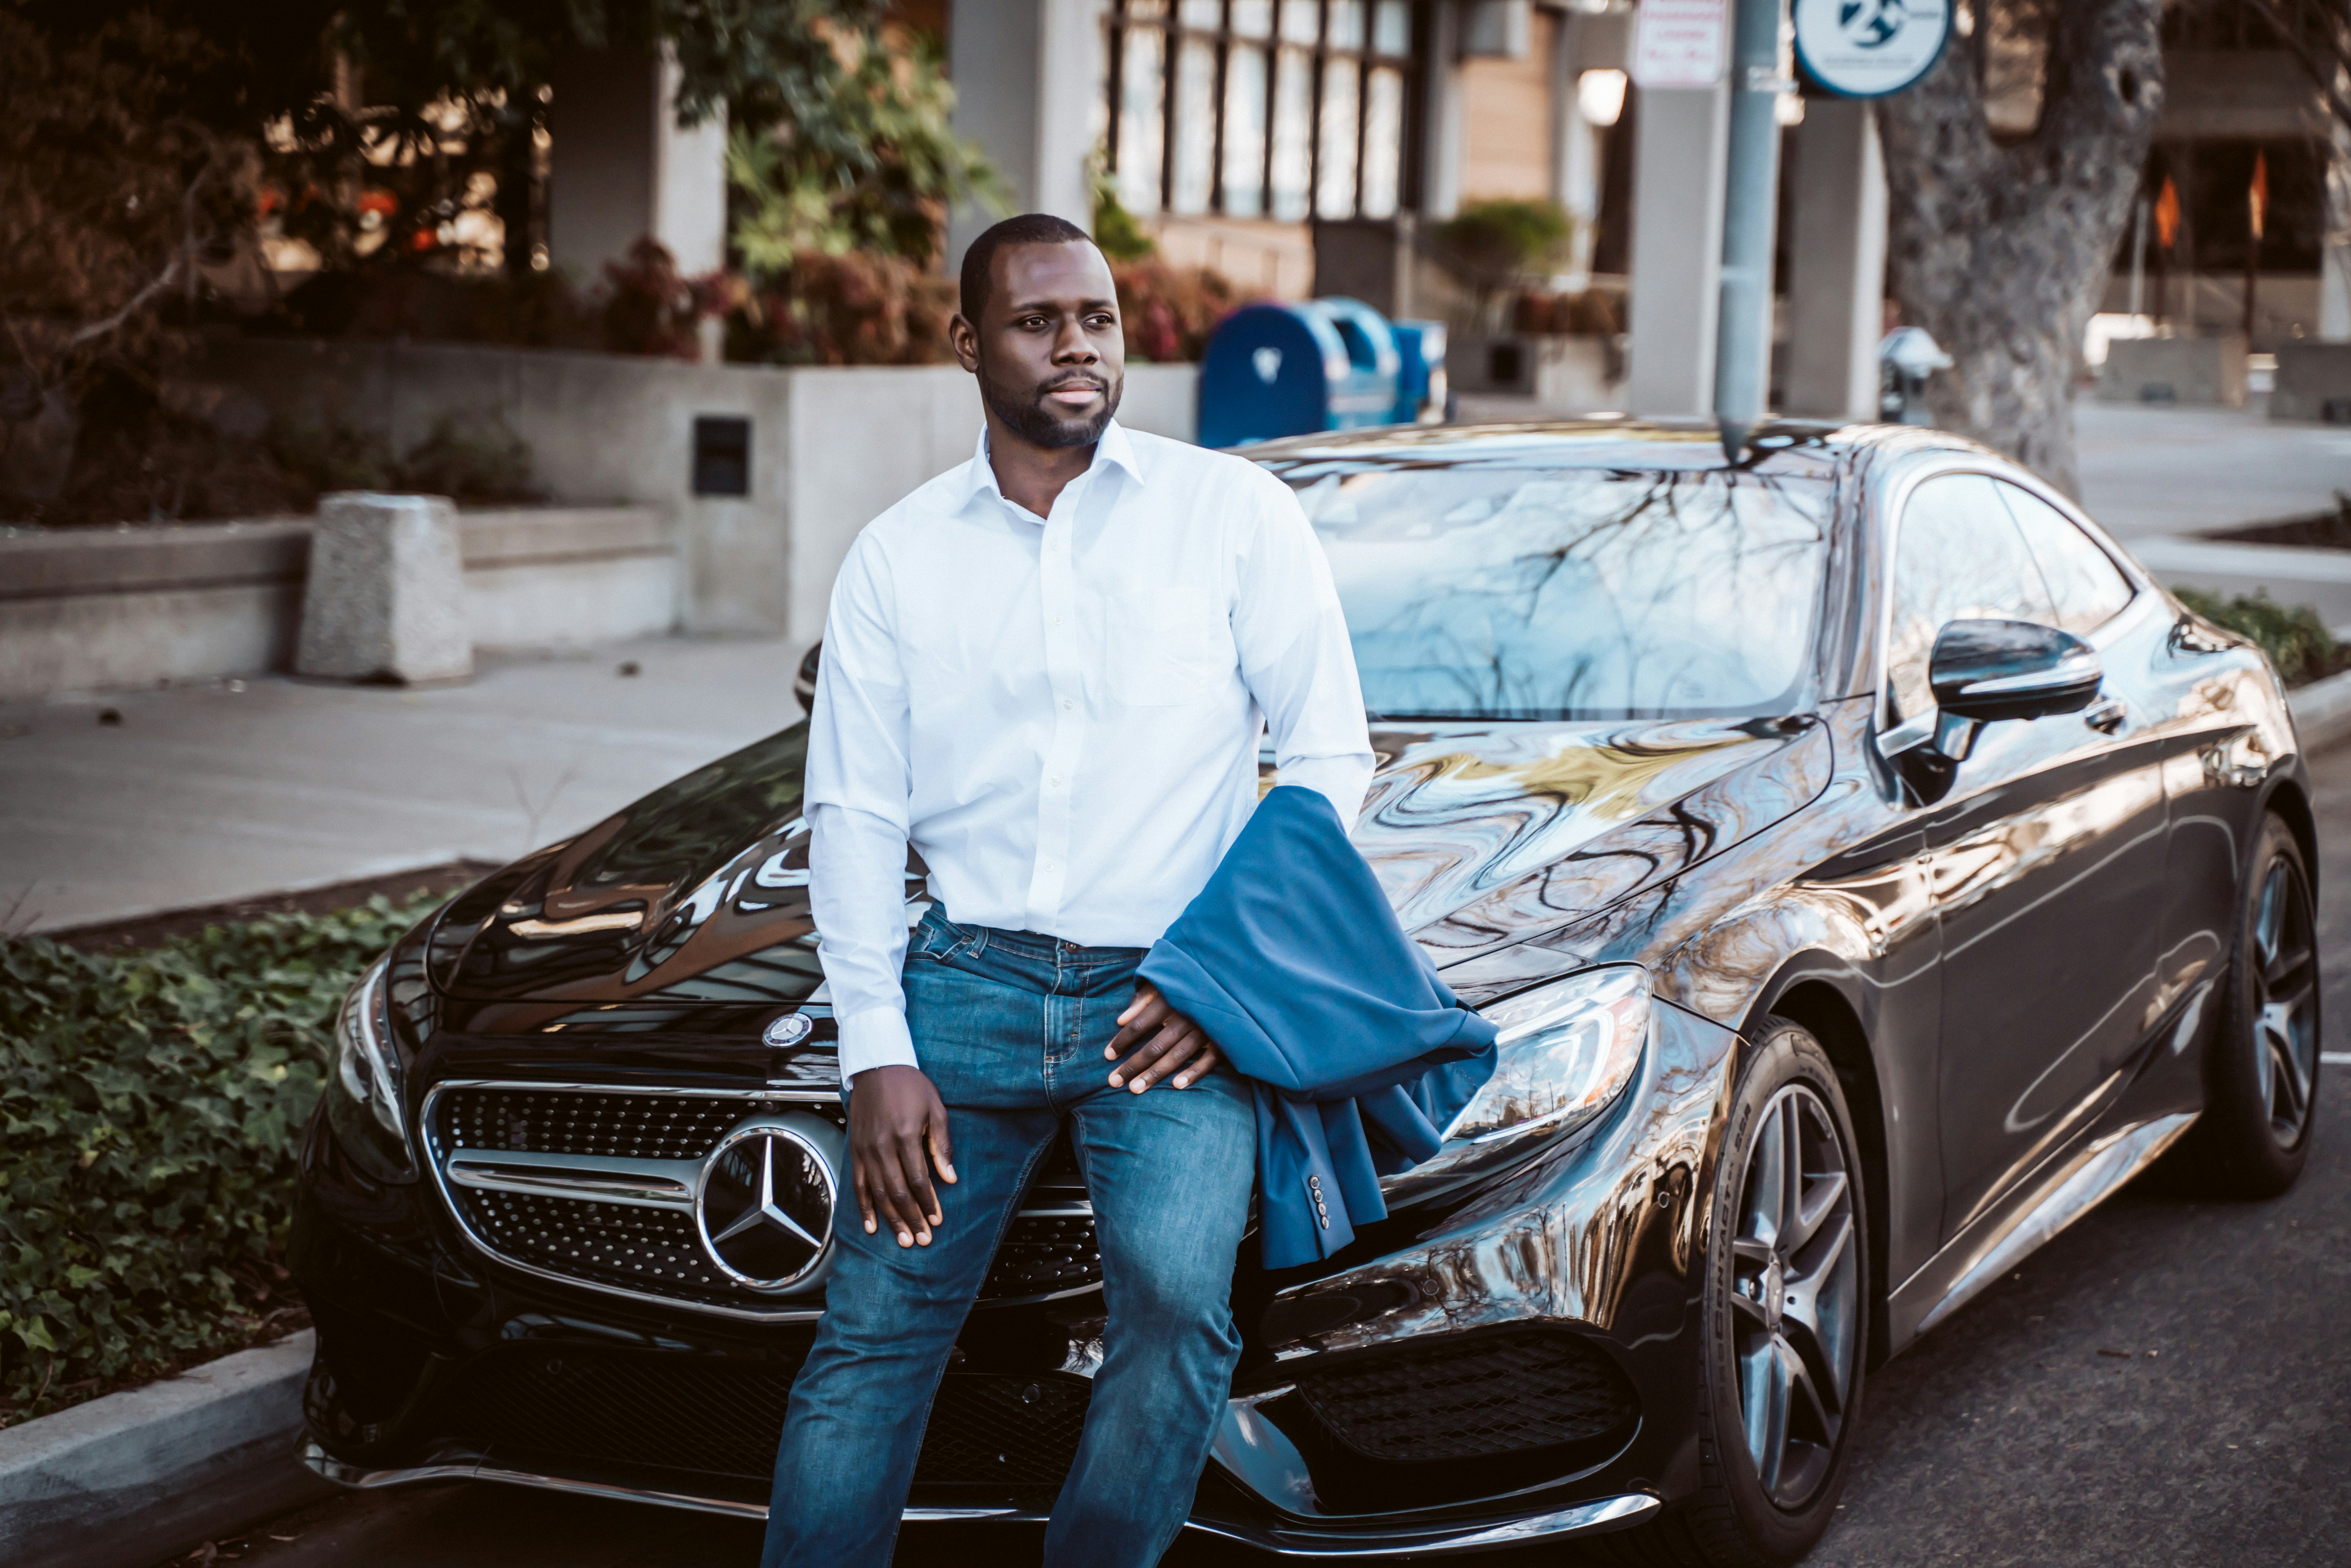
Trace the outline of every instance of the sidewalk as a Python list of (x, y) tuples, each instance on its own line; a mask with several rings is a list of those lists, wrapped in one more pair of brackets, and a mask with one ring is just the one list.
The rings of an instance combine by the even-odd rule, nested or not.
[(2183, 533), (2318, 512), (2332, 507), (2334, 490), (2351, 487), (2351, 429), (2269, 420), (2259, 398), (2246, 408), (2147, 408), (2099, 402), (2086, 392), (2076, 402), (2079, 471), (2084, 507), (2116, 537), (2127, 540), (2147, 535)]
[[(500, 862), (577, 831), (686, 770), (783, 727), (800, 716), (790, 687), (800, 648), (778, 641), (656, 639), (568, 656), (484, 660), (471, 685), (431, 691), (318, 685), (281, 678), (0, 706), (0, 931), (47, 930), (351, 880), (464, 858)], [(633, 678), (616, 673), (626, 661), (642, 668)]]

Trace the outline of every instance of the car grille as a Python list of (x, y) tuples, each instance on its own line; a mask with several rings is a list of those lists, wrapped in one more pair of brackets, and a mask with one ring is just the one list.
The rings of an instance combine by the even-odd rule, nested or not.
[(745, 1113), (744, 1102), (732, 1098), (468, 1087), (454, 1090), (443, 1100), (443, 1120), (450, 1145), (472, 1149), (673, 1159), (700, 1159)]
[(1409, 1463), (1471, 1458), (1581, 1441), (1603, 1436), (1632, 1417), (1637, 1406), (1630, 1384), (1605, 1354), (1577, 1334), (1549, 1329), (1515, 1329), (1442, 1338), (1426, 1346), (1384, 1353), (1298, 1375), (1295, 1386), (1325, 1427), (1346, 1447), (1374, 1458)]
[[(445, 1421), (451, 1438), (496, 1458), (503, 1453), (673, 1469), (765, 1479), (773, 1469), (795, 1368), (566, 1350), (559, 1353), (519, 1352), (496, 1357), (461, 1391)], [(917, 1463), (915, 1485), (1057, 1489), (1074, 1459), (1090, 1396), (1087, 1381), (1069, 1375), (949, 1374), (941, 1383)]]
[[(490, 1252), (506, 1260), (594, 1286), (723, 1312), (767, 1317), (808, 1312), (820, 1305), (821, 1296), (780, 1297), (744, 1288), (709, 1258), (691, 1213), (682, 1208), (608, 1202), (567, 1195), (493, 1190), (450, 1182), (442, 1188), (455, 1214)], [(457, 1084), (435, 1093), (428, 1138), (437, 1166), (455, 1154), (495, 1151), (629, 1160), (699, 1161), (758, 1105), (734, 1097)], [(1049, 1155), (1021, 1211), (1011, 1222), (977, 1299), (996, 1302), (1070, 1292), (1100, 1283), (1102, 1275), (1093, 1219), (1072, 1155), (1064, 1143)], [(831, 1106), (797, 1108), (839, 1117)]]

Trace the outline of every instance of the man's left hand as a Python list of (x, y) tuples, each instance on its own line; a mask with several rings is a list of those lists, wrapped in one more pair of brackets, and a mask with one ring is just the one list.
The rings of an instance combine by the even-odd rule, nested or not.
[(1149, 981), (1138, 981), (1134, 999), (1117, 1020), (1122, 1027), (1105, 1051), (1106, 1058), (1114, 1061), (1130, 1049), (1134, 1054), (1112, 1071), (1108, 1081), (1112, 1086), (1130, 1086), (1133, 1092), (1143, 1092), (1173, 1071), (1173, 1087), (1183, 1090), (1202, 1078), (1222, 1060), (1217, 1048), (1192, 1019), (1176, 1010)]

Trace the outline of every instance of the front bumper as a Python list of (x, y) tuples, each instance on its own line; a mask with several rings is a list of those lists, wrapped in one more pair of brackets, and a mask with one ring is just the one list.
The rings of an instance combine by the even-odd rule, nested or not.
[[(1605, 1532), (1640, 1523), (1662, 1506), (1653, 1496), (1636, 1493), (1577, 1503), (1527, 1516), (1348, 1527), (1261, 1523), (1195, 1515), (1186, 1528), (1282, 1556), (1307, 1559), (1343, 1559), (1398, 1554), (1441, 1555), (1488, 1550)], [(502, 1467), (478, 1455), (444, 1454), (429, 1463), (403, 1468), (371, 1469), (338, 1460), (311, 1438), (299, 1450), (303, 1465), (330, 1482), (358, 1490), (446, 1480), (481, 1480), (765, 1520), (768, 1504), (737, 1497), (676, 1490), (656, 1485), (544, 1474)], [(1047, 1513), (1013, 1505), (906, 1508), (903, 1517), (909, 1521), (1042, 1521)]]
[[(1695, 1485), (1698, 1211), (1737, 1042), (1731, 1032), (1661, 1003), (1640, 1074), (1597, 1126), (1508, 1175), (1447, 1194), (1417, 1193), (1325, 1266), (1275, 1278), (1244, 1267), (1234, 1292), (1248, 1349), (1190, 1527), (1287, 1556), (1335, 1557), (1460, 1552), (1617, 1529), (1638, 1522)], [(320, 1364), (308, 1398), (310, 1468), (337, 1483), (364, 1488), (472, 1478), (762, 1518), (780, 1403), (811, 1325), (734, 1323), (575, 1289), (504, 1269), (467, 1244), (429, 1186), (389, 1190), (353, 1177), (323, 1128), (313, 1126), (292, 1260), (320, 1325)], [(1055, 1416), (1054, 1442), (925, 1479), (919, 1472), (908, 1519), (1037, 1520), (1051, 1506), (1092, 1375), (1077, 1322), (1101, 1311), (1098, 1297), (976, 1312), (951, 1379), (969, 1395), (966, 1427), (995, 1418), (1006, 1395)], [(1361, 1402), (1386, 1366), (1419, 1365), (1406, 1399), (1443, 1404), (1446, 1357), (1470, 1344), (1533, 1339), (1571, 1348), (1624, 1387), (1625, 1416), (1581, 1438), (1490, 1455), (1375, 1441), (1381, 1410)], [(688, 1414), (723, 1409), (743, 1432), (724, 1466), (653, 1444), (582, 1442), (579, 1415), (609, 1404), (610, 1378)], [(493, 1394), (569, 1439), (542, 1448), (527, 1419), (480, 1417)], [(988, 1450), (1017, 1445), (1035, 1426), (990, 1432)], [(1523, 1383), (1506, 1367), (1483, 1373), (1499, 1390)]]

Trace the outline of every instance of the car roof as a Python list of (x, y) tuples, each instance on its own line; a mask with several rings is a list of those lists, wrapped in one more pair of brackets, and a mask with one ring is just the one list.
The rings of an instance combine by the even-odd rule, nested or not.
[(1744, 471), (1781, 476), (1826, 476), (1843, 466), (1928, 450), (1998, 456), (1976, 444), (1944, 432), (1908, 426), (1843, 423), (1826, 421), (1770, 420), (1755, 428), (1740, 461), (1733, 465), (1722, 449), (1719, 425), (1709, 420), (1646, 420), (1611, 413), (1579, 418), (1522, 422), (1392, 426), (1279, 438), (1232, 449), (1255, 462), (1287, 468), (1331, 463), (1442, 466), (1470, 464), (1690, 471)]

